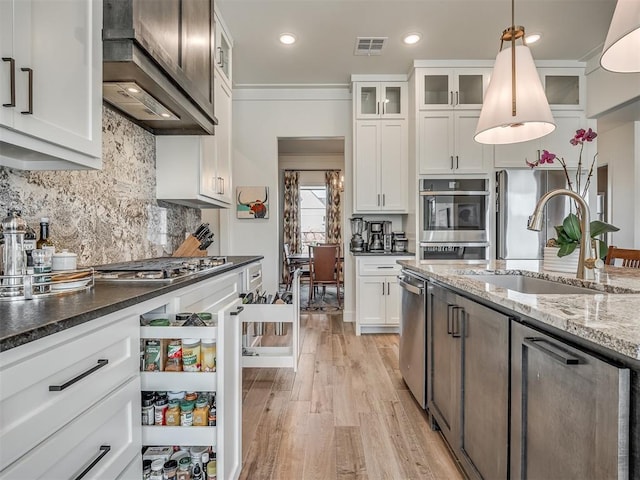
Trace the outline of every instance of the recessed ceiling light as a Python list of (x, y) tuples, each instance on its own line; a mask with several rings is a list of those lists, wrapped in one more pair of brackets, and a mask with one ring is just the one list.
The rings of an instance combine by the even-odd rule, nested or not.
[(139, 93), (140, 91), (140, 90), (134, 87), (127, 87), (126, 90), (131, 93)]
[(403, 42), (408, 45), (412, 45), (418, 43), (421, 39), (421, 34), (419, 33), (411, 33), (407, 35), (403, 38)]
[(296, 42), (296, 36), (290, 33), (282, 33), (279, 38), (280, 42), (286, 45), (290, 45)]
[(529, 34), (525, 36), (525, 41), (527, 45), (530, 45), (537, 42), (541, 39), (542, 35), (543, 34), (535, 32)]

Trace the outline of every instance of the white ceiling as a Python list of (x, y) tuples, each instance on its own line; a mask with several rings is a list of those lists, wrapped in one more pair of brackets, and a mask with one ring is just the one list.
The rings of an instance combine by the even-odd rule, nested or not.
[[(350, 74), (406, 74), (414, 60), (447, 59), (480, 60), (493, 60), (498, 52), (500, 33), (511, 24), (511, 2), (507, 0), (494, 1), (470, 0), (217, 0), (217, 5), (234, 39), (233, 76), (234, 87), (315, 85), (326, 86), (342, 86), (350, 84)], [(541, 42), (531, 46), (535, 60), (585, 60), (602, 48), (617, 0), (515, 0), (515, 23), (525, 26), (527, 32), (541, 32), (544, 36)], [(388, 36), (387, 44), (381, 56), (353, 56), (357, 36)], [(415, 46), (404, 46), (401, 41), (403, 34), (419, 31), (424, 38)], [(294, 45), (284, 46), (277, 41), (281, 32), (293, 32), (299, 40)]]

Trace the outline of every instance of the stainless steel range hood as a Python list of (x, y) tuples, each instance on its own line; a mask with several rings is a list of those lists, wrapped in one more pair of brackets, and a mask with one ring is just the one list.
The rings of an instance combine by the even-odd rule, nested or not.
[[(187, 21), (196, 22), (195, 26), (205, 39), (214, 22), (207, 19), (209, 11), (192, 11), (201, 3), (177, 2), (159, 2), (144, 0), (104, 0), (103, 5), (103, 100), (118, 109), (134, 122), (155, 134), (204, 135), (213, 134), (217, 120), (214, 115), (212, 74), (213, 68), (213, 53), (207, 44), (195, 53), (200, 65), (204, 65), (199, 71), (193, 72), (194, 59), (187, 56), (194, 54), (183, 32), (196, 30)], [(211, 1), (211, 16), (214, 7)]]

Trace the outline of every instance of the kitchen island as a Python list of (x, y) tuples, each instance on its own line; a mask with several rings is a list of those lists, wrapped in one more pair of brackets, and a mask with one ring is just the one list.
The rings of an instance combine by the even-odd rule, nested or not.
[[(427, 278), (427, 406), (435, 425), (439, 427), (469, 478), (534, 478), (627, 479), (640, 477), (640, 325), (637, 320), (640, 307), (640, 271), (607, 266), (599, 275), (598, 282), (577, 281), (573, 275), (542, 271), (540, 262), (518, 261), (493, 261), (478, 265), (428, 265), (410, 261), (399, 261), (403, 268)], [(539, 291), (515, 280), (532, 280), (528, 285), (544, 284)]]
[[(160, 283), (97, 283), (89, 290), (44, 298), (0, 303), (0, 385), (0, 479), (27, 478), (79, 478), (86, 475), (97, 478), (142, 478), (141, 447), (158, 446), (163, 452), (174, 445), (216, 449), (218, 475), (222, 478), (238, 478), (241, 467), (241, 299), (238, 295), (252, 287), (254, 280), (261, 280), (260, 256), (228, 257), (224, 266)], [(142, 425), (141, 392), (197, 392), (198, 398), (215, 398), (210, 405), (217, 405), (217, 421), (200, 424), (181, 422), (172, 426), (162, 413), (158, 416), (151, 415), (152, 422)], [(213, 371), (182, 367), (182, 350), (188, 341), (200, 343), (206, 341), (217, 346)], [(207, 326), (141, 326), (141, 316), (170, 318), (180, 312), (206, 312), (210, 314)], [(177, 343), (180, 347), (180, 367), (169, 369), (168, 348), (163, 346)], [(158, 356), (149, 357), (149, 344), (158, 345)]]

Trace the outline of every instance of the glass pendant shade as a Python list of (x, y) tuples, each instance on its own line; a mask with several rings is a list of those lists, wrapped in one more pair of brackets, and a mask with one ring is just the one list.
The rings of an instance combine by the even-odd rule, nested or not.
[(603, 52), (600, 63), (603, 68), (610, 71), (624, 73), (640, 72), (640, 0), (618, 0), (617, 4), (604, 45)]
[[(516, 70), (512, 73), (512, 52), (511, 47), (501, 50), (497, 55), (492, 75), (485, 96), (474, 138), (477, 142), (484, 144), (507, 144), (523, 142), (542, 137), (552, 132), (555, 128), (554, 120), (529, 48), (523, 45), (515, 46)], [(516, 95), (515, 100), (516, 112), (513, 116), (512, 74), (516, 75)]]

